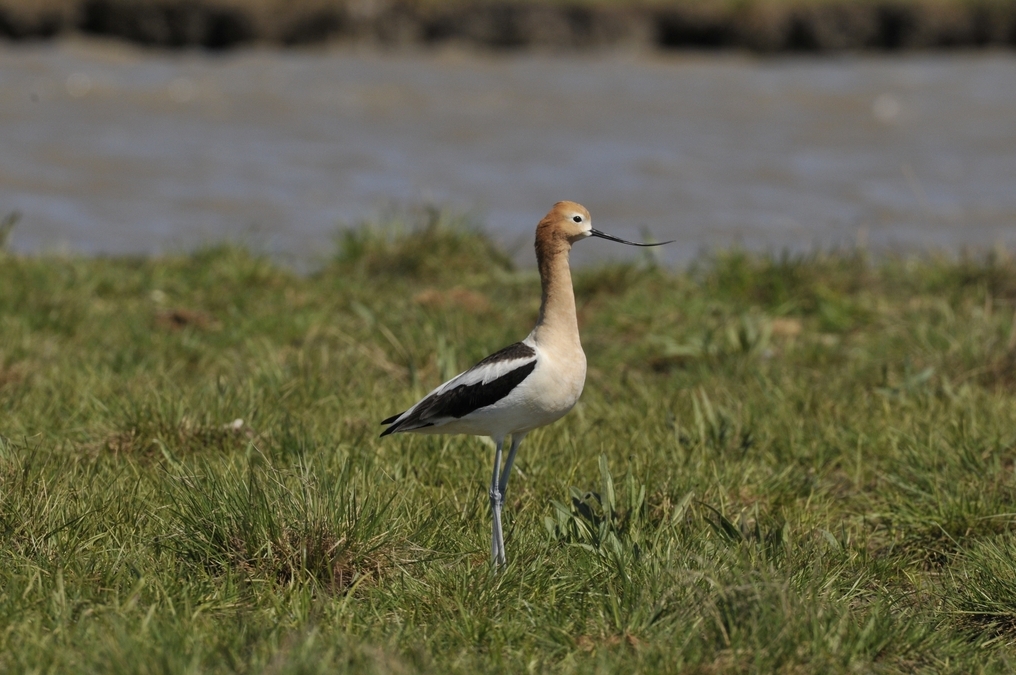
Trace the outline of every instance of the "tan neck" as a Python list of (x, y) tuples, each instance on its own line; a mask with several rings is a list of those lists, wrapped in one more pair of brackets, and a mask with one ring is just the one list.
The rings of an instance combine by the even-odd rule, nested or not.
[(538, 237), (536, 243), (536, 253), (542, 284), (542, 295), (540, 312), (537, 324), (533, 331), (533, 336), (537, 342), (549, 346), (560, 346), (564, 348), (581, 348), (576, 313), (576, 307), (570, 272), (568, 255), (570, 250), (570, 244), (564, 238)]

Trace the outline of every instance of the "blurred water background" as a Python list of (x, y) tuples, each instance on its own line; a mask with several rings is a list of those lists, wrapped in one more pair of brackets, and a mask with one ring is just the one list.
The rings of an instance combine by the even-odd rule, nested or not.
[[(171, 252), (223, 240), (239, 241), (300, 265), (320, 260), (338, 230), (400, 205), (431, 203), (469, 212), (527, 259), (534, 224), (555, 200), (571, 198), (590, 207), (596, 228), (626, 237), (677, 238), (663, 254), (668, 263), (686, 262), (706, 248), (739, 247), (794, 251), (861, 244), (876, 250), (928, 251), (1016, 244), (1016, 54), (1004, 51), (810, 57), (653, 53), (627, 51), (496, 54), (459, 49), (380, 51), (342, 47), (284, 50), (249, 48), (213, 55), (196, 51), (162, 52), (114, 43), (76, 40), (0, 46), (0, 213), (22, 213), (11, 242), (14, 250), (110, 254)], [(631, 253), (604, 245), (577, 249), (577, 261)]]

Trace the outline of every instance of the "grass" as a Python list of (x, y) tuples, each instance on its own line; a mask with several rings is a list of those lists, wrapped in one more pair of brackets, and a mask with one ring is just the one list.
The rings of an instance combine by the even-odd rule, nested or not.
[(486, 486), (492, 450), (477, 438), (397, 436), (380, 440), (378, 423), (448, 376), (528, 332), (538, 310), (539, 280), (467, 224), (438, 211), (421, 211), (398, 227), (366, 227), (341, 239), (332, 262), (305, 277), (230, 245), (159, 259), (21, 257), (0, 252), (0, 671), (7, 673), (349, 673), (608, 672), (682, 673), (1011, 672), (1016, 663), (1016, 264), (1004, 255), (873, 260), (862, 252), (773, 257), (721, 252), (680, 273), (640, 263), (579, 269), (575, 285), (590, 373), (581, 403), (568, 417), (526, 439), (507, 498), (508, 569), (490, 573)]

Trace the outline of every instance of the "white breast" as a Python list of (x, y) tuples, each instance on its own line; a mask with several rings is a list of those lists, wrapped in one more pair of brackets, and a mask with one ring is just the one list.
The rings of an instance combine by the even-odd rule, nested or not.
[(565, 358), (549, 350), (544, 350), (537, 346), (537, 365), (533, 373), (524, 381), (504, 400), (505, 406), (519, 411), (518, 422), (521, 426), (511, 431), (527, 431), (552, 423), (570, 411), (578, 401), (583, 389), (586, 371), (586, 360), (581, 350), (569, 353)]

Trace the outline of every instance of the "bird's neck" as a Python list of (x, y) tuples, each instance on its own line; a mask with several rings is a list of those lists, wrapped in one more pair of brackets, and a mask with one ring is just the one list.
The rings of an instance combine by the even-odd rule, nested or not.
[(532, 335), (536, 342), (546, 347), (581, 350), (576, 311), (576, 307), (569, 264), (569, 255), (570, 245), (566, 240), (537, 239), (536, 253), (542, 285), (541, 307), (538, 320)]

